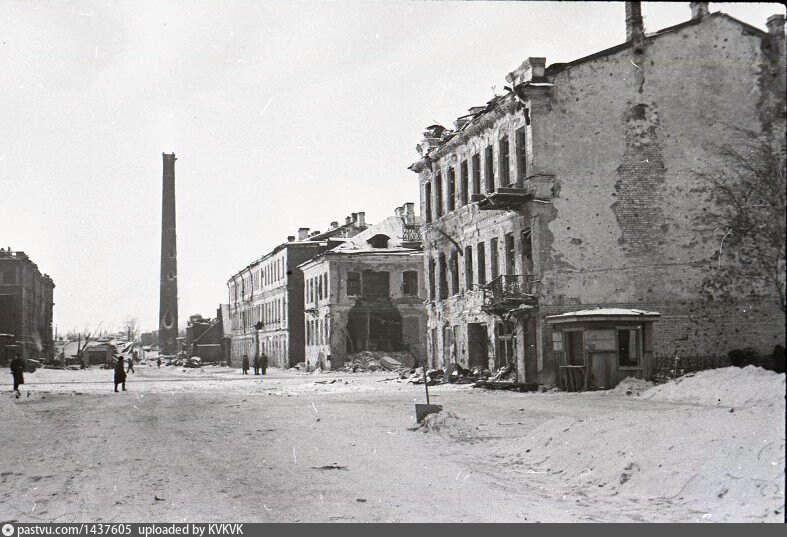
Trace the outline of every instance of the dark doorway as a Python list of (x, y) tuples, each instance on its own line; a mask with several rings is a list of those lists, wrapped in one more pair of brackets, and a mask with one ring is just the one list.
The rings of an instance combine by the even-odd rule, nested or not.
[(469, 368), (480, 367), (484, 369), (488, 368), (488, 352), (487, 325), (484, 323), (470, 323), (467, 325), (468, 333), (468, 364)]

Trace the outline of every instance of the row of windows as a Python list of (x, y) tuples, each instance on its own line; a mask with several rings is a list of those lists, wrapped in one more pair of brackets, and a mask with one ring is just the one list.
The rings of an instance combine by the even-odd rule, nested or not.
[(282, 257), (274, 260), (271, 260), (247, 275), (243, 276), (240, 282), (234, 280), (229, 287), (229, 299), (231, 303), (239, 301), (244, 296), (248, 296), (252, 290), (259, 290), (267, 286), (281, 281), (286, 277), (285, 262), (285, 258)]
[(241, 328), (245, 331), (249, 331), (253, 329), (257, 323), (262, 323), (263, 326), (280, 322), (286, 322), (286, 303), (284, 298), (277, 298), (249, 309), (240, 312), (238, 316), (233, 319), (233, 328), (237, 329)]
[(443, 251), (437, 255), (437, 259), (430, 257), (428, 263), (429, 291), (429, 300), (444, 299), (470, 289), (475, 285), (481, 286), (487, 284), (487, 260), (489, 268), (489, 281), (496, 279), (500, 274), (502, 268), (507, 275), (517, 275), (517, 258), (521, 258), (521, 275), (531, 273), (533, 269), (532, 233), (530, 229), (526, 229), (521, 232), (518, 252), (514, 233), (504, 234), (504, 267), (500, 266), (498, 237), (494, 237), (489, 240), (489, 256), (486, 255), (487, 246), (485, 241), (477, 243), (475, 250), (475, 268), (474, 263), (473, 246), (466, 246), (463, 253), (464, 277), (464, 286), (462, 286), (460, 271), (459, 250), (452, 247), (447, 257)]
[[(347, 271), (347, 296), (378, 297), (386, 297), (390, 296), (390, 273), (386, 271), (374, 271), (368, 270), (363, 272)], [(418, 275), (417, 271), (404, 271), (402, 274), (401, 287), (402, 295), (407, 296), (418, 296)]]
[(330, 333), (329, 320), (320, 318), (321, 319), (306, 320), (306, 345), (328, 345), (330, 340)]
[(305, 303), (310, 304), (315, 303), (319, 300), (328, 299), (328, 272), (323, 273), (323, 274), (313, 277), (307, 279), (305, 283)]
[[(426, 224), (446, 213), (468, 204), (472, 194), (480, 194), (483, 188), (488, 193), (495, 191), (496, 187), (508, 187), (511, 182), (511, 153), (509, 137), (505, 136), (497, 142), (498, 177), (495, 176), (495, 151), (493, 145), (487, 146), (484, 151), (484, 166), (482, 171), (480, 154), (476, 153), (470, 159), (471, 167), (467, 160), (462, 160), (458, 167), (458, 179), (456, 166), (449, 166), (444, 177), (442, 171), (438, 171), (431, 182), (424, 184), (423, 211)], [(518, 180), (523, 180), (527, 174), (527, 142), (525, 126), (516, 131), (516, 144), (515, 149)]]

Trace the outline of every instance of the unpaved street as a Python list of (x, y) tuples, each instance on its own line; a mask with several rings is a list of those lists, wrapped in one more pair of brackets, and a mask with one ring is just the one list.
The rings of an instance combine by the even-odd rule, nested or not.
[[(227, 368), (180, 369), (137, 366), (136, 374), (129, 374), (128, 393), (112, 394), (111, 370), (67, 371), (41, 370), (28, 376), (21, 400), (11, 398), (8, 378), (3, 377), (0, 489), (0, 520), (35, 521), (259, 521), (263, 522), (398, 521), (712, 521), (745, 516), (760, 520), (782, 519), (765, 496), (776, 494), (776, 507), (784, 490), (766, 491), (751, 510), (736, 510), (724, 502), (707, 506), (679, 495), (643, 494), (616, 481), (579, 487), (565, 480), (563, 470), (529, 460), (535, 429), (568, 418), (567, 432), (594, 419), (620, 418), (639, 423), (653, 422), (655, 416), (691, 415), (704, 424), (711, 412), (717, 421), (709, 435), (723, 439), (733, 427), (768, 425), (783, 445), (783, 408), (762, 415), (728, 411), (602, 394), (526, 394), (484, 391), (466, 386), (441, 386), (431, 389), (433, 400), (462, 418), (446, 430), (414, 431), (414, 402), (424, 402), (423, 387), (388, 380), (393, 374), (311, 375), (274, 370), (267, 377), (243, 376)], [(783, 476), (784, 458), (773, 468)], [(695, 427), (681, 416), (681, 427)]]

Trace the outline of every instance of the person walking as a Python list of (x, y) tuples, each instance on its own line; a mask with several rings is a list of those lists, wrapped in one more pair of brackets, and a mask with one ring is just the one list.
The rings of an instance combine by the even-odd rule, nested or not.
[(260, 358), (259, 356), (255, 356), (253, 364), (254, 370), (254, 374), (259, 376), (260, 372)]
[(268, 365), (268, 358), (266, 354), (262, 353), (260, 360), (261, 374), (265, 376)]
[(249, 366), (249, 360), (248, 356), (244, 354), (242, 360), (242, 374), (246, 375), (248, 374)]
[(114, 391), (118, 393), (118, 385), (122, 385), (122, 390), (126, 392), (125, 380), (126, 382), (126, 372), (124, 368), (123, 358), (124, 357), (120, 356), (115, 366), (114, 373)]
[(15, 358), (11, 361), (10, 366), (11, 372), (13, 376), (13, 381), (14, 385), (13, 390), (17, 392), (16, 396), (18, 399), (21, 395), (19, 388), (20, 385), (24, 384), (24, 378), (23, 374), (25, 365), (24, 361), (19, 353), (17, 353)]
[(133, 360), (132, 356), (131, 358), (130, 356), (128, 359), (128, 367), (127, 372), (134, 373)]
[(157, 365), (159, 369), (161, 366), (161, 358), (159, 358), (161, 357), (157, 358)]

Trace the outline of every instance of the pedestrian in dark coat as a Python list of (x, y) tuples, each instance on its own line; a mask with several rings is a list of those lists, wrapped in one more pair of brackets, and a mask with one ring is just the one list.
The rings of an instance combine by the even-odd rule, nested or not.
[(268, 365), (268, 359), (267, 355), (263, 353), (261, 356), (260, 360), (261, 374), (265, 376), (266, 372)]
[(124, 368), (124, 364), (123, 357), (119, 357), (114, 370), (114, 382), (115, 386), (114, 391), (118, 393), (118, 385), (122, 385), (122, 390), (126, 391), (125, 383), (126, 379), (126, 372)]
[(255, 376), (260, 374), (260, 358), (259, 356), (255, 356), (254, 363), (253, 361), (254, 372)]
[(242, 374), (248, 374), (249, 366), (249, 359), (247, 355), (243, 355), (242, 362)]
[(161, 366), (161, 358), (157, 358), (157, 365), (159, 369)]
[(133, 360), (130, 356), (128, 359), (128, 367), (127, 372), (131, 372), (131, 373), (135, 372), (134, 369), (133, 364)]
[(19, 387), (20, 385), (24, 384), (24, 378), (23, 374), (25, 365), (25, 363), (20, 354), (17, 353), (15, 358), (11, 361), (10, 366), (11, 372), (13, 376), (13, 380), (14, 384), (13, 390), (20, 394)]

